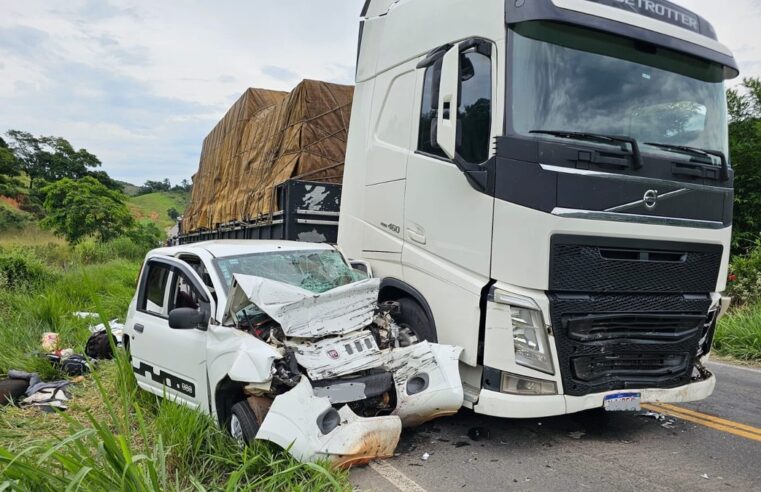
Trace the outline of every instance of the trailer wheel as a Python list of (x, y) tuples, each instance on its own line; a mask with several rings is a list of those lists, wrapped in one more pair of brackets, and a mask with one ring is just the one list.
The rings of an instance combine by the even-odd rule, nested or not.
[(400, 312), (393, 315), (394, 320), (403, 330), (401, 334), (408, 336), (409, 342), (402, 345), (411, 345), (420, 341), (437, 342), (437, 338), (431, 322), (422, 307), (413, 299), (409, 297), (403, 297), (397, 301), (400, 307)]
[(259, 429), (255, 413), (251, 408), (245, 399), (232, 406), (229, 422), (229, 431), (231, 435), (239, 444), (241, 448), (245, 447), (253, 442)]

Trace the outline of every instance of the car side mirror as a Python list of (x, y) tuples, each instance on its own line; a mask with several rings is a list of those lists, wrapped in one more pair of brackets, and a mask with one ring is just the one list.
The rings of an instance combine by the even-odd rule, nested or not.
[(197, 329), (206, 330), (204, 324), (206, 321), (204, 313), (192, 308), (177, 308), (170, 311), (168, 319), (169, 327), (173, 329), (185, 330), (190, 329)]

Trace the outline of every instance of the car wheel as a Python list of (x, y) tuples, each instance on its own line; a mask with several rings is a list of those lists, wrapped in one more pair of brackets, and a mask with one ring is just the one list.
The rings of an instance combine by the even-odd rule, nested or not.
[(432, 324), (422, 307), (413, 299), (405, 296), (397, 301), (400, 308), (400, 312), (393, 315), (394, 321), (401, 327), (400, 336), (403, 346), (408, 346), (422, 341), (437, 342), (437, 337)]
[(243, 447), (253, 442), (259, 429), (255, 413), (250, 407), (247, 401), (243, 400), (233, 405), (229, 422), (229, 431), (232, 437)]

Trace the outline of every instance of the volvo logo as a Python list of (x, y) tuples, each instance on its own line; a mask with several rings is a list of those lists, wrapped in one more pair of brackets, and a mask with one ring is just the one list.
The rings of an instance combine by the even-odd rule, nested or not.
[(657, 204), (658, 198), (658, 190), (648, 190), (643, 197), (643, 202), (647, 209), (651, 210), (655, 208)]

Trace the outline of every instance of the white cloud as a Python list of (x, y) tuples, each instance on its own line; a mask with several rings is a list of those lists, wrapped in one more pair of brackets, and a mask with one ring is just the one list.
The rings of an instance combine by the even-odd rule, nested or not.
[[(101, 157), (106, 171), (118, 178), (139, 182), (167, 177), (176, 182), (195, 173), (202, 140), (222, 115), (248, 86), (287, 90), (304, 77), (351, 84), (353, 77), (359, 13), (363, 0), (233, 0), (222, 2), (195, 0), (72, 0), (65, 2), (26, 0), (19, 2), (4, 2), (0, 26), (0, 132), (13, 127), (39, 134), (61, 135)], [(761, 45), (757, 42), (761, 8), (757, 0), (732, 0), (732, 8), (714, 0), (676, 0), (712, 21), (722, 41), (734, 50), (745, 76), (761, 76)]]

